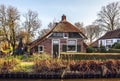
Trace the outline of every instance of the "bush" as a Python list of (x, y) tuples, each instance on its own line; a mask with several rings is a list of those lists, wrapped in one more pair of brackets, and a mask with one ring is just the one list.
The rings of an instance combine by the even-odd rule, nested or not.
[(19, 64), (18, 59), (11, 59), (7, 60), (2, 58), (0, 60), (0, 73), (7, 73), (11, 72), (12, 69), (18, 64)]
[(87, 53), (91, 53), (95, 51), (94, 50), (92, 47), (87, 47), (86, 50)]
[(120, 49), (120, 42), (117, 42), (113, 44), (112, 47), (112, 48), (116, 49)]
[(70, 66), (70, 71), (74, 72), (72, 71), (76, 72), (77, 70), (77, 72), (86, 73), (84, 74), (88, 73), (92, 73), (93, 74), (99, 72), (103, 75), (108, 75), (110, 73), (114, 74), (118, 73), (118, 72), (120, 69), (119, 67), (120, 65), (119, 61), (120, 62), (118, 59), (117, 61), (115, 60), (99, 61), (91, 60), (86, 60), (88, 61), (81, 60), (83, 61), (71, 62), (69, 68)]
[(107, 52), (112, 53), (120, 53), (120, 49), (111, 49), (113, 48), (109, 49), (109, 51)]
[(107, 51), (105, 47), (106, 46), (100, 46), (100, 52), (102, 53), (106, 53)]
[(40, 73), (41, 73), (44, 72), (42, 73), (47, 72), (61, 72), (67, 67), (67, 63), (65, 61), (58, 59), (53, 59), (49, 60), (38, 60), (34, 61), (35, 65), (34, 66), (34, 71)]

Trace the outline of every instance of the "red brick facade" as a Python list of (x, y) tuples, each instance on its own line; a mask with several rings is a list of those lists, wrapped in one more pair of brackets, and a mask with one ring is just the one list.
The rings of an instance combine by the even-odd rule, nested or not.
[(43, 45), (43, 51), (48, 54), (51, 54), (52, 52), (51, 53), (52, 49), (52, 39), (47, 39), (45, 40), (38, 45)]
[[(52, 41), (53, 39), (48, 38), (46, 39), (39, 44), (39, 45), (43, 46), (43, 50), (44, 49), (43, 51), (46, 53), (51, 55), (52, 53)], [(81, 39), (74, 39), (77, 40), (77, 45), (80, 45), (81, 47), (80, 51), (81, 50), (80, 52), (86, 52), (86, 50), (84, 49), (86, 49), (83, 44), (84, 44), (83, 40)], [(60, 52), (62, 52), (62, 47), (63, 45), (67, 45), (67, 40), (69, 39), (65, 39), (63, 38), (58, 40), (60, 40)], [(37, 51), (36, 50), (36, 52), (37, 52)]]

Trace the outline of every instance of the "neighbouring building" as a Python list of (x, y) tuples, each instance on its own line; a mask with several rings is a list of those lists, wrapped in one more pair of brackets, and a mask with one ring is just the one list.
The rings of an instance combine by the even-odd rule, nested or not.
[(63, 15), (60, 22), (55, 25), (55, 27), (44, 36), (39, 39), (36, 40), (31, 43), (30, 46), (32, 52), (39, 52), (37, 53), (46, 52), (47, 54), (51, 54), (52, 57), (59, 57), (61, 52), (86, 52), (86, 46), (88, 46), (84, 43), (84, 39), (86, 39), (86, 36), (76, 27), (70, 23), (66, 20), (66, 16), (64, 15)]
[(114, 43), (119, 42), (120, 42), (120, 29), (115, 29), (117, 30), (110, 31), (108, 32), (100, 38), (91, 44), (92, 47), (96, 47), (105, 46), (106, 48), (110, 48)]

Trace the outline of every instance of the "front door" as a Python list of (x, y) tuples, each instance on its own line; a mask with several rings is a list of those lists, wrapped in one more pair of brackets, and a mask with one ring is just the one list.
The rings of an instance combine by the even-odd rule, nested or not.
[(53, 45), (52, 48), (53, 46), (52, 52), (53, 50), (52, 54), (53, 52), (53, 58), (58, 58), (60, 56), (59, 53), (59, 40), (58, 39), (54, 39), (53, 41)]

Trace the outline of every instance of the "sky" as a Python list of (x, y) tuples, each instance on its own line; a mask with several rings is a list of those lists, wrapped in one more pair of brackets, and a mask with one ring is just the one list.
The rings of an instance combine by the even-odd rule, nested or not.
[[(120, 0), (0, 0), (0, 4), (5, 4), (3, 5), (9, 6), (9, 5), (13, 6), (17, 8), (21, 15), (21, 17), (29, 10), (31, 10), (37, 12), (39, 15), (39, 19), (40, 19), (42, 24), (41, 29), (47, 28), (48, 24), (51, 22), (55, 21), (59, 22), (61, 19), (61, 17), (63, 14), (66, 15), (67, 21), (68, 21), (73, 24), (76, 22), (82, 22), (84, 25), (85, 26), (92, 24), (92, 22), (93, 22), (97, 19), (97, 15), (101, 9), (101, 7), (106, 5), (112, 2), (120, 1)], [(22, 22), (22, 17), (21, 20)]]

